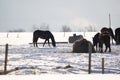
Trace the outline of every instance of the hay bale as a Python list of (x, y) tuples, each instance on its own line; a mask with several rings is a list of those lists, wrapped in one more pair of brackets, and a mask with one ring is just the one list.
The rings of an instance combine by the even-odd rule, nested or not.
[(85, 39), (80, 39), (82, 40), (78, 40), (74, 42), (73, 47), (73, 52), (76, 53), (88, 53), (89, 51), (89, 42), (92, 46), (92, 53), (95, 53), (95, 50), (91, 42)]

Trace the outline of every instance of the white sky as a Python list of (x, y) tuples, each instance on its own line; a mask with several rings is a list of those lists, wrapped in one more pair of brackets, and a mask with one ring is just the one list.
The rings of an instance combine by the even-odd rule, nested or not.
[(15, 29), (19, 29), (21, 28), (26, 30), (27, 31), (31, 31), (33, 25), (37, 25), (39, 26), (43, 23), (45, 23), (49, 25), (51, 31), (61, 31), (61, 27), (64, 25), (68, 25), (72, 30), (73, 31), (77, 31), (84, 30), (89, 26), (91, 25), (92, 26), (99, 30), (102, 27), (107, 26), (108, 28), (109, 24), (109, 20), (108, 22), (109, 17), (109, 13), (111, 14), (112, 24), (112, 28), (115, 29), (116, 27), (120, 27), (120, 0), (0, 0), (0, 31), (6, 31)]

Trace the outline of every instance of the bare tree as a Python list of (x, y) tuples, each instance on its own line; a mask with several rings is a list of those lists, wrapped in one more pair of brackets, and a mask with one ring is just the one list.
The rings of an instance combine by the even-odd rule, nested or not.
[(33, 24), (32, 27), (32, 31), (39, 30), (39, 27), (35, 24)]
[(69, 26), (65, 25), (63, 25), (62, 28), (62, 32), (64, 32), (64, 38), (65, 36), (65, 32), (71, 32), (71, 30)]
[(49, 30), (49, 25), (45, 23), (42, 23), (40, 26), (40, 30)]
[(49, 25), (45, 23), (43, 23), (40, 25), (33, 24), (32, 27), (32, 31), (39, 30), (49, 30)]
[(9, 32), (25, 32), (25, 30), (23, 29), (16, 29), (12, 30), (7, 31)]
[(90, 32), (96, 31), (95, 26), (90, 25), (86, 27), (87, 31)]
[(69, 26), (65, 25), (63, 25), (62, 28), (62, 32), (71, 32), (71, 30)]
[(9, 30), (7, 34), (7, 39), (9, 35), (9, 32), (16, 32), (17, 34), (17, 38), (19, 38), (19, 33), (21, 32), (25, 32), (25, 30), (23, 29), (12, 29), (14, 30)]

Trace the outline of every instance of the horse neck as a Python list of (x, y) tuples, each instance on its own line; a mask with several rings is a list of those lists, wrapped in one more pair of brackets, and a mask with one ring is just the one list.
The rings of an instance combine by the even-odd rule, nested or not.
[(55, 40), (52, 34), (51, 38), (52, 42), (55, 42)]

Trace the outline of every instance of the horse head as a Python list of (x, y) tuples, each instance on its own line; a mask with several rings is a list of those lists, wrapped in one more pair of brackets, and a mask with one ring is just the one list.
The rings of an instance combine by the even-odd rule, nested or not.
[(56, 43), (54, 42), (52, 42), (53, 47), (56, 47)]

